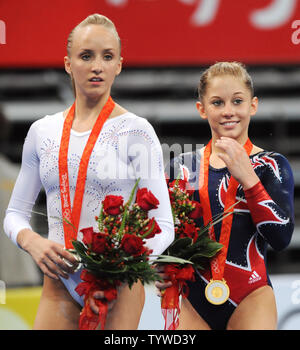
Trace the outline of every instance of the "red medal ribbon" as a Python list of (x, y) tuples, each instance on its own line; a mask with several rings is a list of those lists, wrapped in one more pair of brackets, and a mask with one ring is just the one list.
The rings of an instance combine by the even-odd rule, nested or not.
[(80, 163), (78, 172), (73, 207), (71, 207), (68, 170), (68, 152), (71, 129), (73, 123), (75, 108), (75, 101), (72, 106), (64, 122), (63, 130), (61, 140), (59, 154), (59, 173), (60, 189), (62, 212), (63, 226), (64, 230), (65, 246), (68, 249), (73, 249), (72, 240), (76, 240), (78, 231), (85, 185), (87, 171), (89, 160), (95, 144), (105, 122), (108, 118), (114, 108), (115, 104), (110, 96), (102, 109), (95, 123), (83, 152)]
[[(199, 192), (200, 202), (203, 209), (203, 215), (204, 225), (207, 226), (212, 220), (212, 215), (209, 197), (208, 185), (209, 171), (209, 161), (211, 153), (211, 148), (212, 140), (210, 140), (204, 150), (204, 159), (200, 166), (199, 187)], [(219, 253), (215, 257), (211, 259), (211, 266), (212, 278), (215, 280), (222, 280), (224, 272), (232, 225), (233, 215), (227, 215), (222, 221), (220, 238), (219, 241), (223, 246)], [(224, 213), (234, 212), (233, 204), (236, 202), (236, 193), (239, 184), (232, 175), (230, 178), (225, 200)], [(244, 147), (249, 157), (253, 146), (249, 138), (245, 144)], [(215, 237), (214, 227), (212, 225), (209, 230), (210, 239), (216, 240)]]

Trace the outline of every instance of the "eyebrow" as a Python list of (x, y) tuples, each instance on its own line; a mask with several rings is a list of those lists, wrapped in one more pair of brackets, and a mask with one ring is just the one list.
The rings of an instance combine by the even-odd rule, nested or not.
[[(91, 49), (81, 48), (80, 51), (88, 52), (92, 52), (95, 51)], [(107, 48), (102, 51), (106, 52), (113, 51), (116, 49), (112, 48)]]
[(94, 51), (90, 49), (81, 48), (80, 51), (81, 52), (86, 52), (91, 53)]
[[(233, 95), (243, 94), (243, 92), (241, 91), (237, 92), (236, 91)], [(213, 97), (209, 97), (212, 98), (222, 98), (219, 96), (211, 96)]]

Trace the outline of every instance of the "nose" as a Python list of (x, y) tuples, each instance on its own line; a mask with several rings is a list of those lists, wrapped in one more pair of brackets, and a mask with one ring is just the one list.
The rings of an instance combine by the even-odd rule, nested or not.
[(228, 118), (232, 117), (234, 113), (233, 110), (233, 109), (230, 103), (229, 103), (225, 104), (225, 105), (223, 109), (222, 114), (224, 117), (228, 117)]
[(102, 67), (102, 60), (98, 57), (96, 57), (93, 62), (92, 69), (93, 73), (95, 74), (99, 74), (101, 73), (103, 68)]

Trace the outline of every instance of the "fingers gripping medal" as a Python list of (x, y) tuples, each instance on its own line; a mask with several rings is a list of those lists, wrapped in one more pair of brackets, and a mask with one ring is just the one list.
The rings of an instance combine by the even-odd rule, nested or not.
[[(216, 305), (220, 305), (226, 302), (230, 295), (230, 290), (224, 278), (223, 279), (228, 247), (232, 225), (234, 205), (236, 201), (236, 191), (237, 193), (238, 182), (231, 176), (229, 181), (229, 185), (227, 190), (224, 209), (224, 217), (222, 221), (220, 239), (219, 241), (223, 246), (221, 250), (211, 261), (211, 267), (212, 279), (205, 288), (205, 296), (209, 302)], [(203, 218), (205, 226), (209, 225), (212, 220), (212, 215), (209, 197), (208, 186), (209, 164), (209, 160), (211, 152), (211, 145), (212, 141), (210, 141), (204, 150), (203, 160), (200, 165), (204, 168), (200, 169), (199, 182), (199, 193), (200, 199), (203, 209)], [(250, 140), (248, 139), (244, 146), (244, 147), (249, 157), (253, 146)], [(215, 240), (214, 228), (211, 224), (209, 231), (210, 239)]]

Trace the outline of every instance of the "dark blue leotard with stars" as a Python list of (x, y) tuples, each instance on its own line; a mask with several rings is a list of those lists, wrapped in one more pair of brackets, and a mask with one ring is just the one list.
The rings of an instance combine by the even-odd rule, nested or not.
[[(249, 157), (252, 165), (261, 182), (244, 192), (242, 186), (238, 187), (236, 199), (240, 201), (235, 208), (224, 274), (225, 279), (230, 289), (230, 296), (228, 301), (222, 305), (213, 305), (206, 300), (204, 290), (211, 277), (210, 267), (203, 271), (197, 271), (195, 282), (188, 283), (190, 289), (188, 299), (194, 308), (212, 329), (226, 329), (227, 323), (238, 304), (248, 295), (256, 289), (266, 285), (272, 286), (266, 267), (266, 255), (268, 243), (273, 249), (278, 251), (287, 247), (291, 239), (294, 227), (294, 182), (291, 168), (286, 158), (280, 154), (272, 152), (263, 151)], [(170, 180), (175, 179), (180, 172), (182, 178), (187, 176), (191, 186), (195, 189), (194, 200), (200, 201), (198, 189), (200, 163), (202, 159), (201, 150), (195, 152), (185, 153), (171, 161), (169, 172)], [(224, 211), (224, 199), (226, 195), (230, 174), (227, 168), (216, 169), (210, 166), (209, 171), (209, 192), (212, 214), (214, 216)], [(219, 240), (221, 224), (217, 224), (214, 228), (217, 241)], [(196, 223), (202, 227), (203, 222), (200, 218)]]

